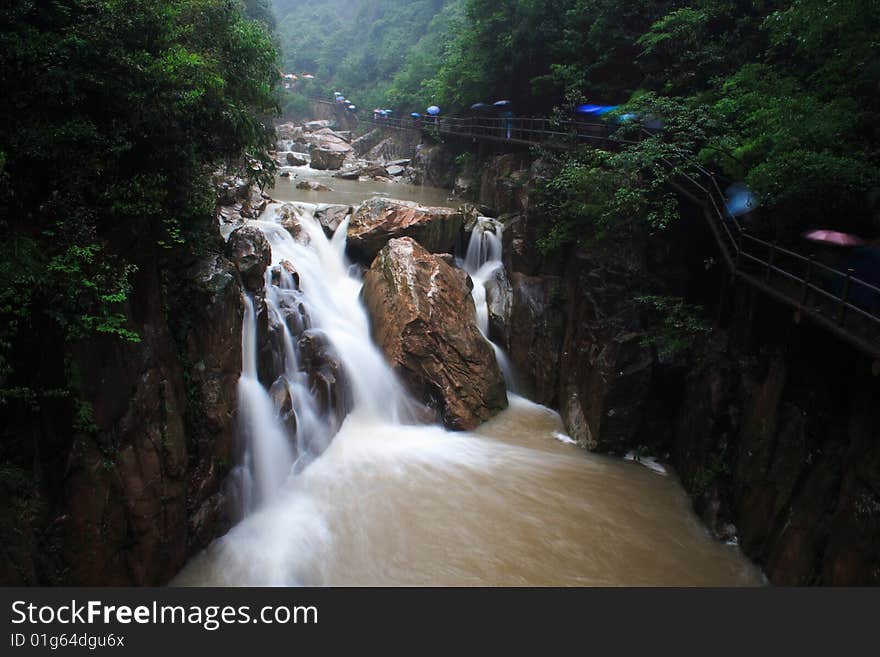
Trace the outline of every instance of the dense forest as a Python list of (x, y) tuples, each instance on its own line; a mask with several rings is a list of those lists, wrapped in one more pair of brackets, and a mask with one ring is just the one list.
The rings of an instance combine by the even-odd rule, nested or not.
[(305, 85), (304, 92), (328, 95), (338, 88), (365, 106), (383, 105), (389, 97), (395, 104), (418, 107), (422, 104), (421, 81), (430, 79), (436, 72), (438, 56), (442, 55), (444, 44), (462, 10), (459, 0), (417, 0), (409, 3), (392, 0), (333, 0), (317, 3), (300, 0), (275, 0), (274, 7), (277, 16), (282, 62), (285, 71), (314, 75), (316, 80)]
[(608, 189), (609, 175), (618, 184), (637, 179), (673, 146), (695, 153), (732, 181), (743, 181), (759, 196), (769, 226), (777, 235), (811, 226), (847, 229), (874, 236), (878, 231), (880, 200), (878, 163), (880, 52), (880, 6), (869, 0), (770, 2), (711, 0), (622, 3), (611, 0), (464, 0), (400, 3), (383, 0), (319, 3), (275, 0), (285, 66), (317, 75), (310, 92), (329, 94), (336, 86), (360, 107), (389, 106), (401, 114), (439, 104), (446, 113), (466, 111), (473, 103), (508, 99), (521, 115), (569, 115), (575, 103), (623, 105), (621, 112), (641, 111), (643, 116), (662, 115), (667, 125), (663, 135), (628, 158), (615, 157), (610, 166), (596, 167), (596, 155), (581, 155), (567, 164), (565, 185), (573, 195), (566, 209), (589, 216), (585, 224), (570, 216), (555, 236), (584, 232), (586, 224), (614, 225), (613, 216), (648, 210), (661, 225), (674, 213), (667, 195), (648, 197), (641, 181), (631, 199), (585, 196), (587, 189)]

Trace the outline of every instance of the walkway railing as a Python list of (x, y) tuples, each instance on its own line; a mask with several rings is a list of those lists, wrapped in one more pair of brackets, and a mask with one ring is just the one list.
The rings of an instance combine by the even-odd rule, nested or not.
[[(683, 154), (682, 161), (688, 163), (674, 184), (678, 190), (704, 208), (708, 222), (731, 274), (795, 309), (797, 318), (806, 317), (875, 358), (880, 360), (880, 288), (858, 277), (852, 269), (840, 270), (819, 262), (813, 254), (805, 255), (753, 235), (738, 220), (727, 213), (725, 197), (713, 174)], [(612, 138), (613, 126), (601, 124), (522, 117), (442, 117), (398, 118), (384, 117), (366, 120), (379, 127), (400, 130), (420, 130), (432, 133), (499, 142), (540, 146), (564, 150), (587, 144), (615, 147), (635, 141)], [(675, 163), (667, 159), (663, 163), (675, 170)]]

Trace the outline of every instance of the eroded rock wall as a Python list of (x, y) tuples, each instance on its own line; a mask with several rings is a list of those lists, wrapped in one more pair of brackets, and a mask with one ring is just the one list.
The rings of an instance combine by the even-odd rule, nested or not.
[[(482, 183), (474, 200), (505, 211), (504, 257), (511, 298), (503, 317), (492, 317), (493, 336), (509, 349), (523, 394), (560, 410), (569, 434), (589, 449), (620, 454), (644, 446), (673, 464), (708, 527), (726, 541), (734, 538), (775, 584), (880, 584), (880, 380), (870, 359), (829, 333), (805, 323), (795, 323), (792, 311), (728, 278), (716, 262), (710, 266), (715, 246), (700, 216), (685, 216), (667, 232), (622, 243), (545, 254), (535, 247), (545, 219), (528, 199), (535, 180), (546, 173), (540, 165), (505, 156), (481, 160)], [(704, 306), (706, 318), (715, 328), (687, 357), (660, 358), (649, 342), (654, 327), (634, 298), (644, 293), (670, 294)]]

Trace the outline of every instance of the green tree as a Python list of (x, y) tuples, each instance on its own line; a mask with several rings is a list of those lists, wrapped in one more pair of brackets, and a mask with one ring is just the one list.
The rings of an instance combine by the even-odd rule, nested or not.
[(0, 84), (5, 94), (0, 109), (0, 151), (3, 155), (4, 199), (0, 226), (6, 236), (0, 249), (0, 400), (45, 388), (41, 372), (25, 366), (43, 338), (59, 332), (68, 342), (83, 339), (96, 332), (137, 340), (125, 319), (125, 304), (134, 271), (145, 263), (165, 262), (170, 267), (209, 241), (214, 201), (209, 178), (217, 167), (227, 162), (255, 180), (265, 181), (273, 171), (268, 152), (274, 137), (268, 118), (274, 112), (273, 87), (277, 78), (276, 54), (264, 26), (243, 16), (238, 0), (57, 0), (47, 3), (30, 0), (9, 0), (0, 7)]

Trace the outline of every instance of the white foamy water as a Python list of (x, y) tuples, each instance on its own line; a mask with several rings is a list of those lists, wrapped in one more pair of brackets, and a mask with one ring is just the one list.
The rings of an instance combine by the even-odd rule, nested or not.
[(493, 347), (497, 361), (509, 390), (516, 391), (514, 370), (509, 358), (500, 347), (489, 338), (489, 312), (486, 285), (492, 276), (503, 266), (502, 255), (503, 224), (495, 219), (479, 216), (473, 228), (464, 260), (458, 263), (471, 277), (473, 283), (472, 296), (475, 304), (477, 325), (484, 337)]

